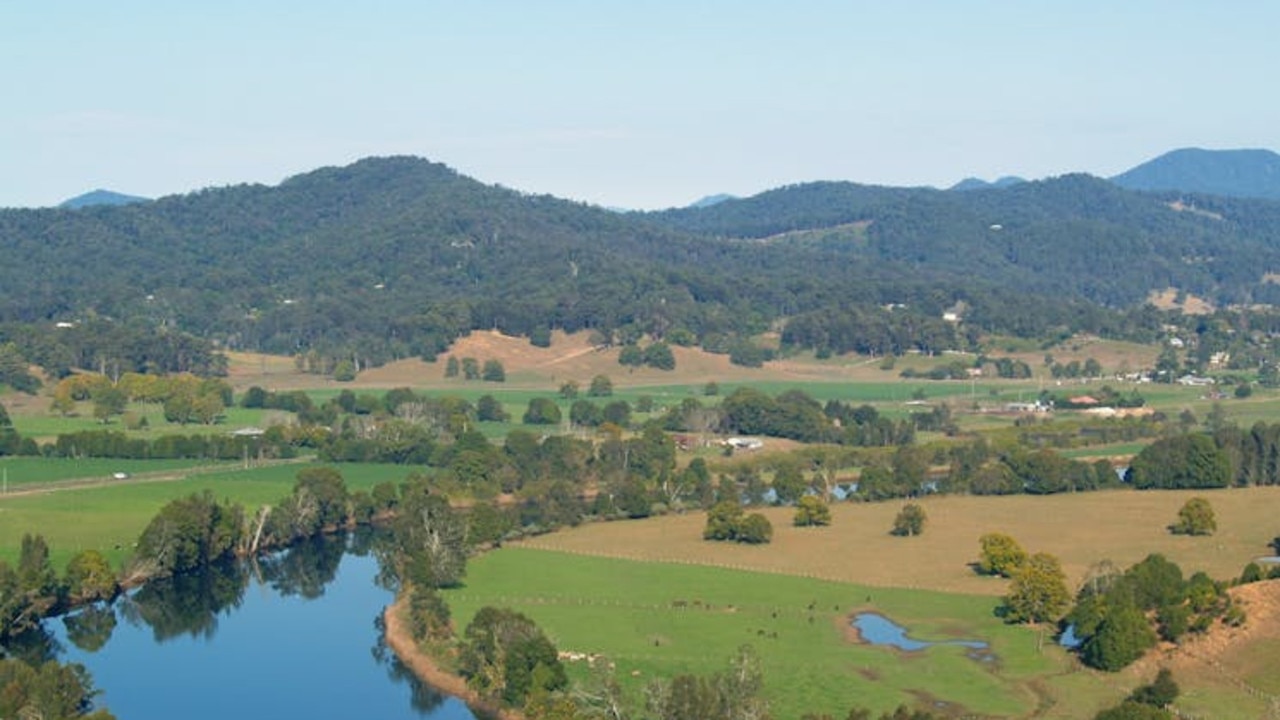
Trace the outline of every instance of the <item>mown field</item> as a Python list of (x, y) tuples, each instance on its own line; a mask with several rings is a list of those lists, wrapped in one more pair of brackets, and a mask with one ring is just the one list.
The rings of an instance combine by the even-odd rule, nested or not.
[[(604, 655), (616, 665), (616, 675), (636, 703), (649, 680), (684, 672), (704, 674), (723, 670), (736, 647), (748, 642), (760, 653), (774, 717), (795, 718), (806, 712), (825, 712), (841, 718), (854, 704), (887, 711), (901, 704), (925, 704), (958, 716), (1084, 718), (1123, 694), (1113, 681), (1078, 667), (1071, 657), (1035, 630), (1004, 624), (993, 615), (995, 601), (989, 597), (881, 587), (713, 567), (611, 559), (515, 547), (490, 553), (471, 562), (464, 587), (446, 593), (459, 628), (484, 604), (512, 607), (535, 619), (562, 651)], [(867, 609), (882, 613), (909, 629), (913, 637), (930, 640), (963, 639), (990, 642), (991, 658), (977, 659), (961, 646), (940, 646), (908, 653), (861, 643), (848, 625), (853, 614)], [(569, 662), (572, 674), (583, 679), (588, 673), (585, 661)]]

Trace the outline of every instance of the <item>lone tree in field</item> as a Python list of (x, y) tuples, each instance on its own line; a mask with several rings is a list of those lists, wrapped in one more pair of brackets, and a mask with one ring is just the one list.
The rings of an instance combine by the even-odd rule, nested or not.
[(1057, 558), (1047, 553), (1036, 553), (1028, 558), (1025, 564), (1014, 574), (1009, 594), (1004, 599), (1005, 617), (1007, 621), (1017, 623), (1038, 623), (1055, 621), (1064, 614), (1071, 602), (1071, 595), (1066, 584), (1066, 577)]
[(1001, 533), (987, 533), (980, 538), (981, 554), (977, 569), (983, 575), (996, 575), (1007, 578), (1012, 577), (1027, 561), (1027, 554), (1012, 536)]
[(895, 518), (891, 534), (898, 536), (915, 536), (921, 534), (927, 518), (925, 511), (920, 505), (913, 503), (907, 503)]
[(831, 525), (831, 513), (828, 504), (822, 499), (813, 495), (804, 495), (799, 499), (792, 525), (799, 527), (826, 526)]
[(1208, 500), (1202, 497), (1193, 497), (1186, 502), (1179, 511), (1176, 521), (1168, 527), (1172, 534), (1196, 536), (1211, 535), (1217, 528), (1215, 514)]
[(741, 504), (733, 500), (726, 500), (718, 503), (709, 510), (703, 536), (707, 540), (740, 542), (750, 544), (764, 544), (771, 541), (773, 530), (771, 524), (763, 514), (757, 513), (746, 515)]

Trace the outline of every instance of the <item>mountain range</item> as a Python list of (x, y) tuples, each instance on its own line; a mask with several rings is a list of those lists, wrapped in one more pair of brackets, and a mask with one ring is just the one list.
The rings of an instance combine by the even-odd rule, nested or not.
[(1280, 199), (1280, 155), (1264, 149), (1208, 150), (1196, 148), (1184, 148), (1167, 153), (1111, 178), (1112, 182), (1128, 189), (1158, 191), (1174, 191), (1235, 197)]
[[(370, 362), (414, 354), (432, 357), (460, 334), (483, 327), (536, 337), (551, 328), (594, 329), (623, 341), (644, 334), (726, 351), (768, 328), (781, 328), (783, 342), (821, 350), (883, 352), (970, 347), (982, 332), (1035, 336), (1081, 330), (1113, 335), (1154, 336), (1162, 320), (1141, 307), (1151, 292), (1174, 288), (1220, 304), (1280, 304), (1280, 288), (1269, 273), (1280, 269), (1280, 202), (1175, 192), (1139, 192), (1084, 174), (960, 192), (825, 182), (799, 184), (705, 206), (646, 213), (617, 213), (584, 204), (488, 185), (421, 158), (391, 156), (303, 173), (274, 186), (239, 185), (120, 206), (0, 211), (0, 323), (48, 323), (103, 317), (142, 327), (178, 328), (229, 348), (362, 354)], [(962, 323), (943, 321), (943, 312), (964, 307)]]

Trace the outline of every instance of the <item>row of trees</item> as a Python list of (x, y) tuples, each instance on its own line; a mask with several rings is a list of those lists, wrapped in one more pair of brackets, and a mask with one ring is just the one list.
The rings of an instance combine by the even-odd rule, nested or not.
[(1271, 424), (1259, 421), (1247, 430), (1227, 424), (1215, 428), (1211, 435), (1192, 433), (1161, 439), (1144, 448), (1131, 462), (1128, 479), (1136, 488), (1186, 489), (1273, 485), (1280, 484), (1280, 423)]
[(166, 421), (181, 424), (196, 423), (211, 425), (218, 421), (232, 402), (232, 388), (226, 381), (215, 378), (203, 378), (187, 373), (164, 375), (125, 373), (114, 380), (102, 374), (83, 374), (71, 375), (61, 380), (54, 389), (51, 410), (65, 416), (75, 413), (77, 402), (92, 401), (94, 418), (107, 422), (113, 417), (124, 413), (128, 402), (138, 402), (162, 405)]
[(626, 344), (620, 350), (618, 358), (619, 364), (631, 368), (646, 366), (661, 370), (672, 371), (676, 366), (676, 361), (670, 346), (665, 342), (659, 341), (651, 343), (642, 349), (638, 344)]
[(494, 359), (485, 360), (482, 367), (478, 360), (472, 357), (465, 357), (460, 360), (451, 354), (446, 361), (444, 378), (455, 378), (460, 376), (467, 381), (480, 380), (487, 382), (505, 382), (506, 376), (505, 366), (500, 360)]
[[(308, 468), (298, 472), (291, 494), (272, 505), (263, 507), (256, 516), (247, 514), (241, 505), (217, 500), (209, 491), (177, 499), (165, 505), (148, 524), (138, 539), (127, 575), (130, 582), (175, 575), (269, 548), (287, 547), (301, 540), (337, 530), (371, 522), (377, 516), (394, 511), (401, 504), (401, 492), (391, 483), (380, 484), (369, 491), (348, 492), (340, 472), (332, 468)], [(411, 477), (403, 493), (425, 484), (424, 479)]]

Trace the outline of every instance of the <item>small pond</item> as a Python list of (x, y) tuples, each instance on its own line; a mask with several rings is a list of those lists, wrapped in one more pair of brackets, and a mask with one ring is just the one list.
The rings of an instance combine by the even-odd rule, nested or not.
[(865, 643), (881, 646), (885, 645), (909, 652), (924, 650), (930, 647), (951, 645), (965, 647), (975, 651), (969, 655), (976, 658), (987, 659), (992, 657), (987, 651), (990, 644), (977, 640), (951, 640), (929, 641), (910, 637), (906, 629), (879, 613), (863, 612), (855, 615), (852, 622)]
[(1074, 623), (1067, 626), (1059, 638), (1059, 645), (1068, 649), (1075, 649), (1080, 647), (1083, 641), (1075, 633)]

